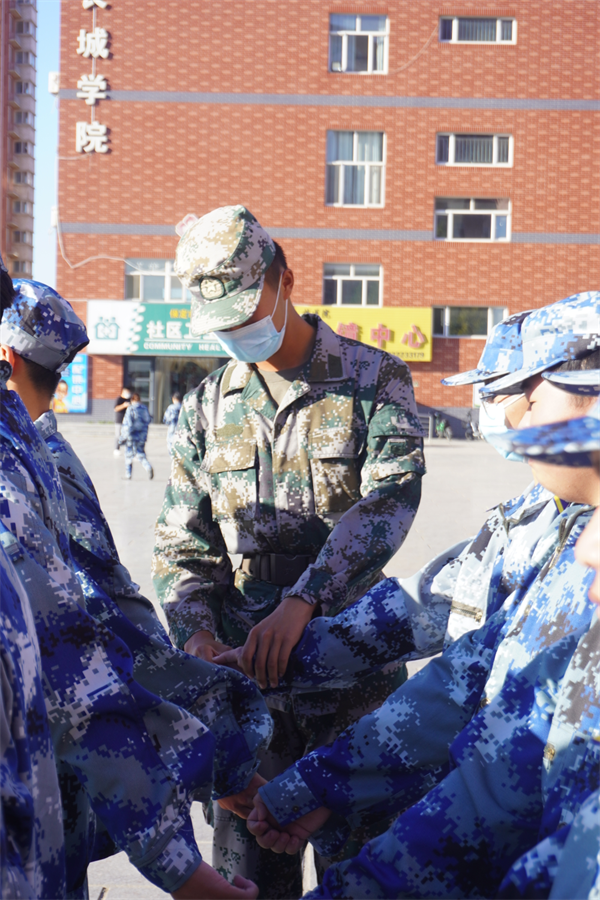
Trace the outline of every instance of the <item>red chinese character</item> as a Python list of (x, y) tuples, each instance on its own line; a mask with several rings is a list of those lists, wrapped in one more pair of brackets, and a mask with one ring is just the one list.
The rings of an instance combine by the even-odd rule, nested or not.
[(340, 335), (354, 340), (358, 340), (359, 330), (360, 326), (355, 323), (351, 323), (345, 324), (340, 322), (338, 326), (337, 333)]
[(383, 349), (383, 343), (391, 340), (391, 334), (389, 329), (381, 324), (379, 324), (377, 328), (371, 329), (371, 340), (376, 341), (378, 347)]
[(410, 348), (419, 349), (427, 342), (427, 338), (425, 336), (417, 326), (413, 324), (410, 331), (404, 334), (402, 339), (402, 343), (407, 344)]

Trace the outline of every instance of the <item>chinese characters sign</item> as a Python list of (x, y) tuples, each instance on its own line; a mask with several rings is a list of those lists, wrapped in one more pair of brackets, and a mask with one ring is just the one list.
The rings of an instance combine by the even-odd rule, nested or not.
[(77, 121), (76, 126), (75, 148), (77, 153), (96, 153), (105, 154), (109, 151), (108, 142), (107, 127), (96, 120), (95, 107), (99, 101), (107, 98), (106, 92), (108, 85), (105, 77), (96, 71), (96, 59), (107, 60), (110, 56), (109, 43), (110, 35), (106, 29), (97, 24), (97, 9), (105, 10), (108, 5), (107, 0), (82, 0), (83, 9), (92, 11), (92, 29), (80, 28), (76, 53), (83, 59), (92, 59), (92, 73), (83, 73), (77, 82), (76, 97), (84, 101), (91, 110), (90, 121)]
[(190, 335), (190, 304), (150, 303), (142, 303), (123, 301), (88, 301), (87, 329), (90, 340), (87, 350), (91, 354), (114, 355), (126, 355), (211, 356), (226, 357), (220, 344), (207, 336), (200, 338)]
[(88, 409), (88, 356), (84, 354), (78, 354), (65, 370), (61, 373), (61, 377), (51, 404), (51, 407), (55, 413), (86, 413)]
[(308, 306), (295, 306), (300, 315), (308, 312), (317, 314), (338, 334), (385, 350), (407, 361), (432, 361), (432, 313), (430, 308), (416, 307), (380, 307)]

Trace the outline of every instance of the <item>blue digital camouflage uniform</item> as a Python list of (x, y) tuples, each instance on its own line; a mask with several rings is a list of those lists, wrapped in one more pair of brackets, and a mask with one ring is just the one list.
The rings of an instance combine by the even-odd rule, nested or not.
[(132, 401), (125, 412), (120, 434), (119, 443), (125, 445), (125, 466), (127, 479), (132, 478), (132, 469), (134, 457), (139, 460), (152, 479), (154, 470), (146, 456), (145, 448), (151, 418), (146, 406), (140, 403), (137, 407)]
[[(173, 453), (172, 473), (157, 526), (153, 573), (157, 594), (163, 603), (174, 643), (182, 647), (191, 635), (203, 629), (234, 646), (242, 646), (251, 628), (272, 612), (286, 595), (300, 597), (327, 615), (335, 614), (383, 578), (380, 571), (400, 546), (412, 523), (420, 498), (420, 477), (424, 471), (421, 431), (407, 365), (390, 354), (337, 335), (315, 315), (307, 318), (317, 333), (312, 355), (277, 407), (256, 367), (235, 360), (210, 376), (184, 398)], [(230, 207), (210, 213), (187, 227), (177, 250), (175, 270), (194, 295), (191, 327), (200, 332), (225, 329), (248, 320), (258, 304), (266, 272), (276, 253), (272, 240), (244, 207)], [(365, 711), (374, 708), (406, 677), (404, 664), (395, 662), (386, 673), (375, 673), (350, 691), (323, 691), (298, 698), (280, 697), (274, 715), (278, 722), (269, 754), (270, 773), (280, 770), (310, 747), (328, 740)], [(298, 896), (301, 876), (296, 861), (275, 862), (272, 854), (261, 852), (241, 821), (218, 810), (213, 862), (228, 877), (237, 872), (258, 881), (262, 896)], [(233, 574), (229, 555), (242, 553), (246, 558), (303, 557), (307, 565), (293, 580), (282, 583), (241, 567)], [(286, 882), (274, 874), (273, 865), (295, 872)]]
[(65, 896), (65, 870), (62, 810), (54, 756), (43, 693), (40, 654), (30, 605), (9, 555), (2, 545), (2, 525), (0, 521), (0, 573), (2, 596), (0, 607), (0, 660), (2, 683), (2, 704), (0, 708), (0, 793), (2, 808), (0, 824), (0, 893), (3, 898), (55, 898)]
[[(579, 418), (526, 429), (509, 431), (505, 438), (506, 447), (532, 459), (553, 464), (574, 465), (588, 467), (593, 463), (593, 453), (598, 451), (600, 439), (600, 402), (597, 402), (585, 415)], [(575, 381), (572, 381), (572, 391), (579, 392), (579, 387), (586, 387), (586, 382), (595, 377), (595, 370), (563, 374), (577, 374), (581, 378), (575, 391)]]
[(172, 453), (172, 449), (180, 413), (181, 411), (181, 402), (172, 402), (167, 408), (163, 417), (163, 424), (168, 425), (167, 438), (167, 443), (170, 454)]
[[(551, 886), (526, 871), (533, 861), (516, 858), (542, 840), (573, 828), (583, 803), (598, 789), (600, 778), (600, 622), (596, 621), (590, 631), (586, 626), (542, 650), (522, 671), (509, 675), (494, 700), (472, 719), (449, 747), (449, 770), (444, 779), (419, 802), (400, 816), (388, 833), (368, 843), (355, 859), (330, 867), (321, 886), (306, 896), (313, 898), (481, 898), (496, 897), (508, 865), (516, 863), (503, 885), (502, 896), (547, 897)], [(529, 889), (524, 893), (518, 876), (526, 873)], [(598, 819), (591, 829), (598, 841), (600, 826)]]
[(11, 366), (0, 361), (1, 416), (0, 421), (0, 518), (22, 552), (12, 560), (23, 584), (27, 585), (40, 646), (46, 704), (56, 758), (61, 768), (67, 857), (67, 888), (73, 897), (84, 896), (86, 869), (93, 837), (93, 825), (85, 806), (89, 803), (115, 842), (148, 879), (170, 892), (185, 882), (201, 861), (189, 818), (191, 799), (208, 799), (211, 785), (214, 738), (197, 718), (145, 690), (133, 678), (133, 658), (123, 642), (85, 612), (82, 590), (70, 566), (66, 507), (56, 468), (17, 394), (5, 389)]
[(590, 507), (572, 506), (559, 515), (536, 545), (529, 572), (523, 572), (522, 582), (481, 629), (463, 636), (395, 692), (380, 708), (346, 730), (331, 746), (315, 750), (259, 791), (276, 819), (283, 825), (322, 805), (340, 814), (326, 829), (329, 850), (342, 844), (349, 830), (386, 810), (397, 814), (424, 796), (448, 772), (448, 747), (470, 720), (499, 693), (507, 677), (517, 675), (535, 656), (561, 638), (589, 625), (593, 606), (586, 596), (590, 573), (574, 562), (573, 547), (592, 514)]

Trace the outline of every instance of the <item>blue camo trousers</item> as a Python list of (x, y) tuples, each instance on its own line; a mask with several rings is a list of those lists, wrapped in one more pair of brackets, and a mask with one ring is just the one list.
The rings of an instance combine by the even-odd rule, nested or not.
[(125, 465), (126, 477), (130, 478), (132, 474), (133, 461), (135, 457), (142, 465), (145, 470), (149, 472), (152, 471), (152, 466), (146, 456), (145, 449), (145, 444), (133, 444), (127, 443), (125, 449)]

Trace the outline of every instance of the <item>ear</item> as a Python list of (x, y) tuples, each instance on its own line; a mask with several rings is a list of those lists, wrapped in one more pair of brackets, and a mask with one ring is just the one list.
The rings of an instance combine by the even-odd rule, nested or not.
[(14, 371), (15, 364), (15, 360), (17, 355), (12, 348), (4, 344), (0, 345), (0, 358), (1, 358), (9, 362)]
[(284, 296), (289, 298), (292, 292), (294, 285), (294, 275), (292, 269), (285, 269), (282, 279), (282, 287), (284, 294)]

